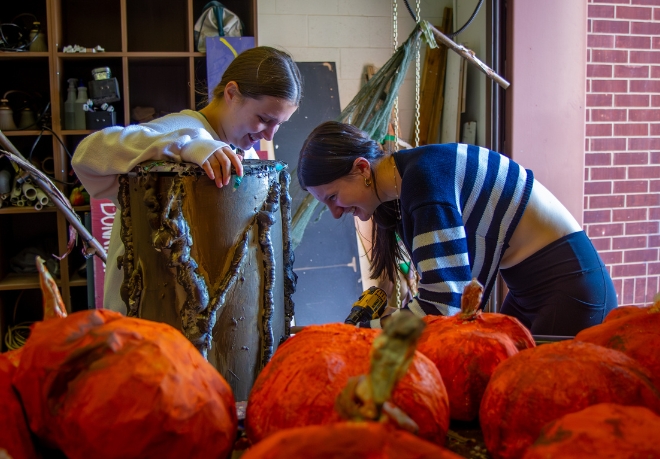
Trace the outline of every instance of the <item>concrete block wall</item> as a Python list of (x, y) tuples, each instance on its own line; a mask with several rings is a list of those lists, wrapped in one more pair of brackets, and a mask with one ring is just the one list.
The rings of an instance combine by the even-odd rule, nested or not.
[(660, 287), (660, 0), (588, 0), (587, 52), (584, 226), (611, 273), (618, 293), (620, 305), (633, 304), (643, 305), (650, 303)]
[[(296, 61), (305, 62), (331, 61), (336, 63), (340, 101), (342, 109), (352, 100), (362, 85), (366, 66), (372, 64), (379, 68), (389, 59), (393, 51), (393, 9), (391, 0), (258, 0), (258, 44), (272, 46), (288, 51)], [(399, 93), (399, 114), (400, 136), (411, 143), (413, 133), (413, 125), (415, 102), (415, 71), (413, 62)], [(440, 24), (444, 7), (453, 5), (451, 0), (423, 0), (420, 4), (422, 17), (434, 24)], [(398, 44), (402, 43), (414, 28), (414, 23), (403, 3), (398, 1)], [(415, 8), (415, 0), (409, 0), (410, 5)]]

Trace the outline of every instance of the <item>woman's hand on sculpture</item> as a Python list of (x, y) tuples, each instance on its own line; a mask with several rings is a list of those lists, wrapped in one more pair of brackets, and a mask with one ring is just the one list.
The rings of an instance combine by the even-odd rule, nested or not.
[(238, 176), (242, 177), (243, 173), (242, 161), (243, 157), (235, 152), (229, 146), (224, 146), (214, 151), (202, 165), (202, 167), (210, 179), (215, 181), (216, 186), (219, 188), (229, 184), (231, 175), (232, 164)]

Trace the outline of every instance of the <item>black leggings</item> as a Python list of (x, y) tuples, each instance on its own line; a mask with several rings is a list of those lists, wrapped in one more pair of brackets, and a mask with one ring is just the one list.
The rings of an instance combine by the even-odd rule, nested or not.
[(617, 306), (616, 292), (611, 278), (592, 243), (582, 230), (566, 236), (550, 244), (515, 266), (500, 271), (509, 291), (499, 312), (518, 318), (535, 335), (573, 336), (583, 329), (601, 323), (608, 312)]

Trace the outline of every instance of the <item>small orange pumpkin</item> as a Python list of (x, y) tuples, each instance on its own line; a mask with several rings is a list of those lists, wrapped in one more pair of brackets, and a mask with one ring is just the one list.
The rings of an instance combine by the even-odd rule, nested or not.
[(486, 388), (480, 409), (480, 422), (486, 446), (494, 458), (520, 458), (524, 452), (538, 437), (544, 425), (567, 414), (579, 411), (596, 403), (613, 403), (645, 406), (660, 414), (660, 392), (650, 381), (650, 373), (637, 362), (621, 352), (586, 342), (569, 340), (543, 345), (522, 351), (506, 360), (496, 368)]
[(620, 306), (610, 311), (603, 321), (603, 323), (625, 317), (629, 315), (643, 314), (648, 313), (660, 312), (660, 294), (657, 294), (654, 303), (648, 306), (636, 306), (634, 305)]
[[(300, 332), (288, 339), (281, 345), (259, 375), (249, 396), (245, 421), (247, 437), (254, 444), (280, 430), (311, 425), (322, 425), (339, 422), (343, 420), (334, 408), (336, 399), (351, 377), (369, 373), (371, 346), (380, 331), (357, 328), (350, 325), (334, 323), (332, 324), (307, 326)], [(433, 363), (416, 351), (406, 374), (398, 383), (392, 395), (392, 402), (407, 414), (419, 427), (419, 436), (443, 446), (449, 425), (449, 407), (446, 390), (439, 372)]]
[(523, 349), (534, 347), (535, 342), (530, 332), (515, 318), (502, 314), (482, 312), (478, 309), (484, 289), (475, 278), (465, 289), (462, 298), (461, 313), (451, 317), (436, 317), (425, 320), (427, 325), (419, 341), (417, 349), (433, 361), (442, 375), (449, 398), (451, 418), (456, 420), (471, 421), (477, 418), (482, 397), (488, 382), (494, 370), (500, 363)]
[(626, 406), (604, 403), (591, 406), (581, 411), (563, 416), (544, 427), (539, 438), (526, 452), (523, 459), (535, 459), (558, 458), (566, 459), (607, 458), (627, 459), (640, 458), (660, 458), (660, 446), (658, 442), (658, 432), (660, 432), (660, 417), (647, 408), (639, 406)]
[[(529, 330), (516, 318), (501, 313), (485, 313), (479, 309), (483, 292), (483, 288), (477, 279), (473, 279), (464, 290), (461, 300), (461, 312), (451, 317), (443, 316), (427, 316), (423, 318), (427, 324), (424, 334), (434, 334), (442, 332), (446, 329), (453, 330), (460, 328), (464, 328), (486, 333), (493, 332), (505, 334), (511, 338), (516, 348), (520, 351), (535, 346), (535, 341)], [(433, 323), (433, 328), (429, 327)]]
[(49, 447), (59, 449), (69, 458), (99, 458), (226, 457), (232, 449), (237, 429), (235, 402), (229, 385), (182, 334), (169, 325), (126, 317), (108, 310), (93, 310), (74, 313), (65, 318), (36, 323), (22, 353), (12, 382), (21, 397), (31, 430)]
[(652, 380), (656, 387), (660, 389), (660, 308), (641, 308), (643, 312), (630, 313), (583, 330), (576, 335), (575, 340), (589, 342), (620, 351), (639, 362), (643, 366), (650, 371)]

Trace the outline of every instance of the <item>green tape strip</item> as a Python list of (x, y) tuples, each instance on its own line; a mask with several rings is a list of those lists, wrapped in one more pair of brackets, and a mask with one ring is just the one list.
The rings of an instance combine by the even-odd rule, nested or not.
[(424, 20), (425, 21), (421, 21), (421, 28), (423, 32), (424, 37), (427, 43), (431, 49), (438, 48), (438, 46), (433, 33), (430, 27), (430, 26), (429, 22)]

